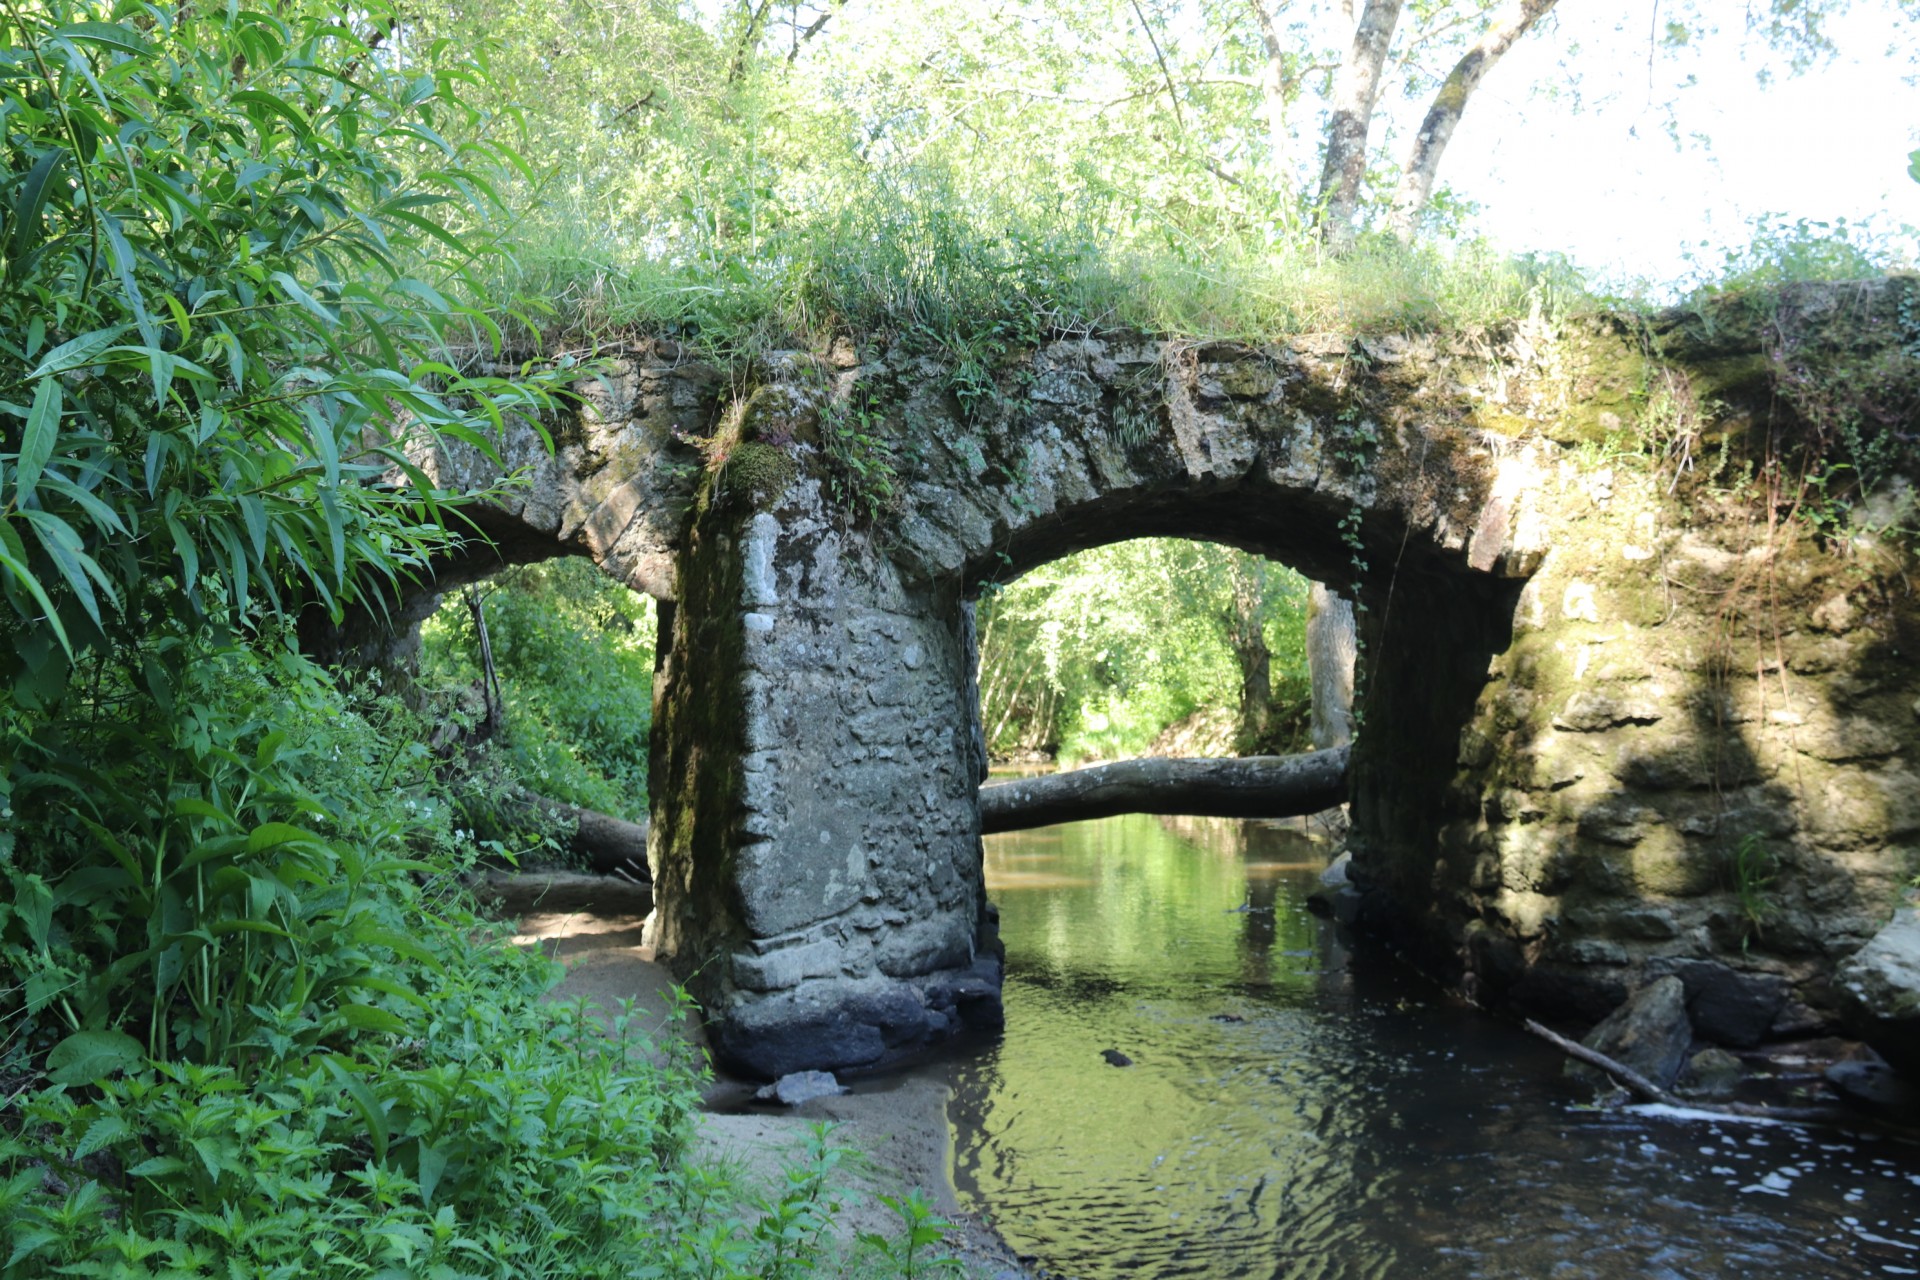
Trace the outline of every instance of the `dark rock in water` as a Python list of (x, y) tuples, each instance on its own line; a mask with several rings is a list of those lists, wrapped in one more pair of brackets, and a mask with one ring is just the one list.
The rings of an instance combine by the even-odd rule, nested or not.
[(1133, 1060), (1127, 1055), (1116, 1049), (1110, 1048), (1102, 1051), (1102, 1056), (1108, 1064), (1117, 1067), (1126, 1067), (1133, 1064)]
[(1679, 1091), (1689, 1096), (1705, 1098), (1723, 1098), (1732, 1095), (1745, 1075), (1744, 1065), (1738, 1057), (1724, 1049), (1711, 1047), (1693, 1055), (1679, 1081)]
[(832, 1073), (815, 1070), (806, 1070), (785, 1075), (775, 1082), (756, 1091), (755, 1098), (761, 1101), (772, 1101), (788, 1106), (796, 1106), (816, 1098), (838, 1096), (849, 1092)]
[(1832, 1018), (1818, 1012), (1799, 1000), (1789, 997), (1768, 1029), (1766, 1038), (1770, 1040), (1805, 1040), (1833, 1030), (1834, 1026)]
[(1883, 1061), (1869, 1059), (1836, 1063), (1825, 1071), (1826, 1082), (1845, 1098), (1874, 1112), (1912, 1115), (1920, 1112), (1920, 1089)]
[[(1639, 988), (1586, 1036), (1581, 1043), (1636, 1071), (1661, 1089), (1671, 1087), (1685, 1062), (1693, 1031), (1686, 1011), (1685, 986), (1679, 978), (1668, 975)], [(1569, 1073), (1581, 1079), (1600, 1080), (1604, 1074), (1582, 1064), (1569, 1063)]]
[(1363, 901), (1363, 894), (1348, 881), (1309, 894), (1306, 903), (1308, 910), (1315, 915), (1334, 920), (1343, 925), (1352, 926), (1359, 915)]
[(1835, 985), (1840, 997), (1843, 1018), (1849, 1030), (1882, 1054), (1893, 1066), (1905, 1072), (1920, 1074), (1920, 907), (1902, 906), (1893, 920), (1837, 970)]
[(1648, 974), (1670, 974), (1680, 979), (1686, 990), (1687, 1008), (1695, 1033), (1707, 1040), (1737, 1048), (1753, 1047), (1765, 1037), (1788, 999), (1787, 981), (1775, 975), (1741, 973), (1724, 964), (1708, 960), (1656, 960), (1648, 965)]

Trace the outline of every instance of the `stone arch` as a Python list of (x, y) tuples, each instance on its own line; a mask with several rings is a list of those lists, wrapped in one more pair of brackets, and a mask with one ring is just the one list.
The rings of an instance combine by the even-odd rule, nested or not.
[(507, 567), (569, 556), (590, 557), (607, 575), (671, 608), (679, 541), (705, 466), (699, 441), (711, 435), (721, 404), (722, 378), (712, 365), (691, 358), (672, 341), (644, 341), (609, 351), (601, 372), (575, 385), (573, 405), (548, 423), (511, 420), (490, 454), (464, 442), (440, 441), (411, 448), (411, 460), (443, 491), (489, 495), (464, 507), (459, 515), (473, 536), (404, 585), (385, 612), (356, 611), (338, 628), (313, 615), (305, 621), (303, 646), (329, 660), (401, 670), (411, 667), (417, 651), (419, 626), (447, 591), (490, 577)]
[[(983, 776), (970, 601), (982, 583), (1103, 542), (1157, 534), (1219, 541), (1278, 559), (1316, 577), (1351, 583), (1366, 608), (1369, 678), (1362, 713), (1432, 758), (1358, 750), (1353, 768), (1356, 835), (1385, 885), (1419, 878), (1459, 738), (1538, 548), (1527, 546), (1526, 453), (1474, 427), (1459, 404), (1421, 393), (1443, 383), (1445, 362), (1396, 342), (1361, 348), (1304, 340), (1262, 348), (1120, 337), (1055, 341), (1008, 370), (991, 414), (963, 414), (937, 369), (794, 359), (737, 416), (735, 450), (774, 450), (790, 460), (777, 493), (717, 476), (688, 525), (660, 713), (676, 727), (656, 740), (653, 855), (658, 903), (652, 939), (694, 979), (730, 1064), (755, 1072), (873, 1065), (998, 1015), (998, 952), (981, 878), (976, 789)], [(868, 528), (849, 517), (844, 462), (848, 412), (861, 413), (859, 434), (893, 468), (891, 506)]]

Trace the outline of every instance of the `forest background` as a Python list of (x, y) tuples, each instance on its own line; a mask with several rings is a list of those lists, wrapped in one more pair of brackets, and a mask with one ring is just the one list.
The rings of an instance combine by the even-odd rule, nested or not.
[[(1495, 66), (1517, 42), (1553, 37), (1551, 0), (1273, 5), (1090, 0), (1019, 3), (445, 5), (246, 8), (0, 2), (0, 590), (0, 875), (0, 1275), (795, 1275), (852, 1265), (910, 1274), (925, 1206), (902, 1205), (903, 1237), (865, 1242), (859, 1263), (827, 1259), (830, 1150), (759, 1198), (683, 1158), (697, 1092), (691, 1063), (638, 1054), (627, 1024), (539, 1003), (551, 968), (488, 937), (459, 881), (478, 860), (526, 852), (522, 829), (488, 810), (508, 789), (641, 814), (649, 615), (623, 588), (559, 564), (523, 570), (434, 622), (421, 680), (403, 696), (364, 673), (326, 671), (299, 648), (299, 626), (371, 606), (463, 537), (459, 495), (410, 470), (407, 432), (487, 444), (503, 413), (543, 414), (601, 345), (635, 332), (675, 337), (726, 368), (849, 332), (938, 358), (962, 410), (990, 409), (998, 366), (1041, 337), (1128, 325), (1197, 337), (1469, 328), (1605, 305), (1563, 258), (1509, 256), (1478, 237), (1440, 162)], [(1251, 559), (1161, 544), (1111, 547), (981, 591), (988, 722), (1002, 748), (1124, 753), (1193, 709), (1231, 706), (1241, 748), (1288, 730), (1304, 583)], [(1701, 288), (1861, 276), (1893, 266), (1891, 241), (1847, 226), (1772, 225)], [(1732, 21), (1786, 71), (1822, 60), (1841, 0), (1758, 0)], [(479, 742), (463, 699), (485, 616), (508, 693), (499, 732)], [(1679, 57), (1727, 8), (1678, 2), (1616, 58)], [(891, 498), (887, 447), (854, 439), (849, 519), (882, 525)], [(474, 350), (527, 363), (510, 381), (470, 373)]]

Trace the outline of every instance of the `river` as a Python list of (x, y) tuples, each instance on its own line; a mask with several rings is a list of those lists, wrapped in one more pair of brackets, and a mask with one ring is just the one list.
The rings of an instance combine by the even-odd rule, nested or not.
[[(1521, 1031), (1451, 1001), (1384, 957), (1350, 952), (1304, 904), (1327, 860), (1327, 847), (1272, 825), (1137, 816), (988, 838), (986, 872), (1007, 948), (1006, 1034), (951, 1063), (957, 1186), (1045, 1274), (1062, 1277), (1487, 1278), (1577, 1280), (1920, 1276), (1920, 1146), (1868, 1130), (1814, 1129), (1585, 1109), (1585, 1094), (1561, 1080), (1559, 1055)], [(1126, 1055), (1132, 1065), (1108, 1065), (1104, 1050)]]

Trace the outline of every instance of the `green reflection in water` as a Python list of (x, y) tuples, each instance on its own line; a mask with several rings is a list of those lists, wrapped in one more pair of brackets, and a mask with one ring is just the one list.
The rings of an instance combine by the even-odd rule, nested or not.
[[(1351, 1229), (1332, 1211), (1350, 1191), (1349, 1167), (1325, 1161), (1326, 1098), (1289, 1087), (1310, 1048), (1350, 1069), (1373, 1055), (1315, 1012), (1324, 996), (1346, 990), (1345, 955), (1304, 905), (1327, 861), (1325, 849), (1297, 834), (1264, 825), (1133, 816), (988, 840), (986, 873), (1008, 951), (1008, 1031), (1002, 1046), (963, 1069), (957, 1084), (958, 1180), (992, 1205), (1004, 1230), (1048, 1257), (1102, 1258), (1094, 1273), (1219, 1274), (1222, 1247), (1242, 1248), (1255, 1275), (1272, 1270), (1273, 1214), (1282, 1209), (1326, 1246)], [(1133, 1065), (1117, 1069), (1102, 1059), (1107, 1048), (1127, 1055)], [(1207, 1216), (1199, 1240), (1180, 1225)]]
[[(1008, 951), (1006, 1036), (951, 1066), (957, 1185), (1022, 1252), (1038, 1255), (1057, 1277), (1247, 1276), (1291, 1280), (1470, 1277), (1474, 1280), (1639, 1280), (1643, 1277), (1874, 1277), (1920, 1271), (1920, 1232), (1907, 1197), (1920, 1182), (1920, 1148), (1883, 1136), (1667, 1120), (1573, 1109), (1556, 1054), (1516, 1029), (1443, 999), (1370, 949), (1350, 956), (1305, 906), (1326, 853), (1298, 836), (1258, 824), (1130, 817), (988, 839), (987, 875)], [(1133, 1066), (1108, 1066), (1104, 1049), (1128, 1054)]]

